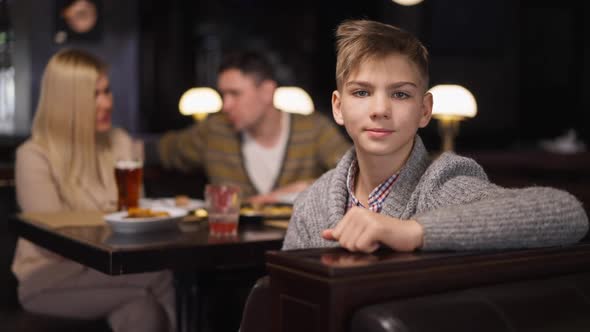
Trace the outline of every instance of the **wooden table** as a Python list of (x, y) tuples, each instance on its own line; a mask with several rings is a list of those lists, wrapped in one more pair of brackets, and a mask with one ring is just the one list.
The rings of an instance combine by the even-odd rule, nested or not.
[(203, 302), (201, 281), (214, 273), (232, 274), (247, 270), (264, 271), (265, 255), (266, 250), (276, 250), (281, 247), (285, 230), (260, 223), (240, 224), (238, 237), (220, 238), (209, 236), (206, 224), (197, 222), (181, 223), (180, 228), (156, 233), (130, 234), (113, 234), (107, 225), (52, 227), (33, 219), (15, 215), (12, 219), (12, 224), (18, 234), (34, 243), (68, 258), (109, 275), (117, 275), (171, 269), (175, 271), (178, 302), (179, 331), (191, 331), (198, 330), (204, 322), (201, 318), (201, 310)]

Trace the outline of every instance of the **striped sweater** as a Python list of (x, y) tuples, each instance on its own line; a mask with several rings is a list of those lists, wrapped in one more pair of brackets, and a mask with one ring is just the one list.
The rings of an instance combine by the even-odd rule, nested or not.
[[(206, 173), (211, 183), (218, 183), (235, 184), (240, 186), (245, 197), (256, 195), (257, 191), (246, 171), (241, 146), (241, 135), (234, 130), (224, 113), (215, 113), (204, 120), (184, 130), (165, 134), (158, 143), (158, 152), (160, 161), (164, 167), (189, 171), (193, 169), (202, 168)], [(349, 141), (343, 136), (335, 125), (324, 116), (317, 113), (305, 116), (291, 113), (291, 126), (286, 150), (278, 177), (274, 181), (273, 189), (301, 180), (311, 180), (315, 179), (328, 170), (334, 167), (350, 146)]]

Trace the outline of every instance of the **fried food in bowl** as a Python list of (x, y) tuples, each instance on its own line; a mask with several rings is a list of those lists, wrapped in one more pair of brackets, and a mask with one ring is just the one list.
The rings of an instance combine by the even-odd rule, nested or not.
[(190, 202), (190, 198), (188, 196), (184, 195), (178, 195), (174, 197), (175, 202), (175, 206), (180, 207), (184, 207), (188, 206)]
[(168, 217), (171, 215), (166, 211), (162, 211), (154, 210), (147, 208), (141, 208), (138, 207), (134, 208), (129, 208), (127, 212), (128, 212), (127, 218), (151, 218), (164, 217)]

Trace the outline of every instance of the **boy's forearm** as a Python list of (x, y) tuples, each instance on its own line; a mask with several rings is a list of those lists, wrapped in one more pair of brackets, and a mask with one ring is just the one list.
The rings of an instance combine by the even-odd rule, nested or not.
[(529, 187), (518, 189), (501, 189), (485, 198), (474, 202), (450, 206), (425, 212), (415, 217), (422, 224), (425, 233), (423, 247), (429, 250), (455, 250), (527, 248), (568, 244), (579, 241), (588, 230), (588, 219), (580, 203), (569, 193), (552, 188), (542, 187)]
[(383, 244), (397, 251), (412, 251), (422, 248), (424, 237), (424, 230), (421, 224), (420, 224), (415, 220), (402, 220), (392, 217), (388, 217), (392, 219), (389, 224), (388, 231), (381, 233), (383, 234), (379, 240)]
[(415, 220), (407, 220), (408, 235), (410, 239), (413, 239), (413, 244), (414, 250), (422, 248), (424, 239), (424, 229), (421, 224), (420, 224)]

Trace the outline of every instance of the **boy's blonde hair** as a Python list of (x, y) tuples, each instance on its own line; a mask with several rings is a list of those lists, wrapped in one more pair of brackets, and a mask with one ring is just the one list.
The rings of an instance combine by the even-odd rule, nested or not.
[(104, 188), (114, 185), (113, 165), (110, 144), (106, 134), (96, 134), (96, 83), (101, 74), (106, 74), (107, 66), (93, 55), (81, 50), (66, 49), (56, 53), (49, 61), (42, 77), (40, 96), (32, 127), (32, 140), (47, 150), (50, 164), (56, 174), (56, 184), (65, 203), (71, 208), (83, 208), (80, 198), (87, 196), (81, 193), (83, 188), (98, 186)]
[(362, 62), (369, 59), (382, 58), (392, 54), (399, 54), (407, 56), (409, 60), (415, 64), (420, 71), (424, 85), (425, 90), (428, 86), (429, 75), (428, 70), (428, 51), (418, 39), (413, 35), (405, 31), (394, 26), (374, 21), (366, 20), (347, 20), (340, 24), (336, 31), (336, 49), (337, 53), (336, 74), (336, 81), (338, 90), (341, 90), (342, 86), (347, 78), (356, 70)]

